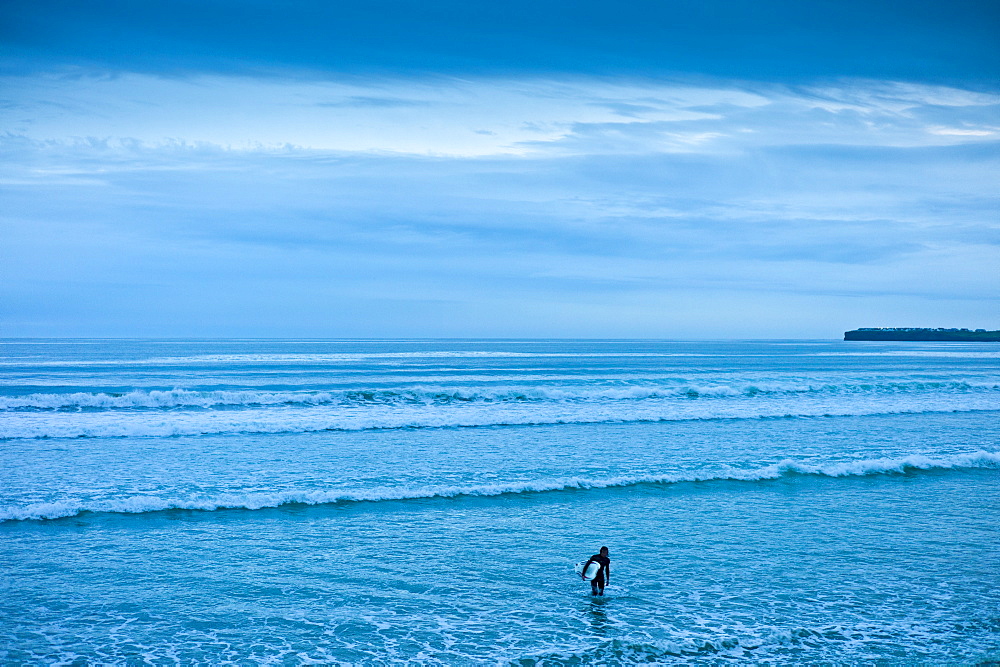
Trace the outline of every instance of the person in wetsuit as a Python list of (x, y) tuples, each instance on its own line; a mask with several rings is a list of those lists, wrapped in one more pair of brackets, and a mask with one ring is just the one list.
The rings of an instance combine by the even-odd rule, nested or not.
[(610, 576), (610, 565), (609, 550), (607, 546), (602, 546), (599, 553), (590, 557), (583, 567), (581, 578), (585, 578), (585, 574), (588, 566), (593, 562), (599, 563), (600, 568), (595, 577), (591, 580), (592, 592), (593, 595), (603, 595), (605, 587), (609, 582)]

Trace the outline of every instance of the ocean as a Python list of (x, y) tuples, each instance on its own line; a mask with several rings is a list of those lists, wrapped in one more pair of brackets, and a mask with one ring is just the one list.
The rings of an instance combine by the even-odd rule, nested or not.
[[(41, 664), (602, 664), (983, 663), (1000, 660), (1000, 349), (990, 343), (896, 343), (827, 341), (297, 340), (7, 340), (0, 342), (0, 662)], [(603, 546), (610, 548), (611, 576), (605, 597), (593, 597), (573, 568)]]

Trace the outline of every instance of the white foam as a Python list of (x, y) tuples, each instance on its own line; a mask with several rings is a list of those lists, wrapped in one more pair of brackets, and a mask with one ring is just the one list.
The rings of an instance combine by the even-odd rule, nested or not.
[(643, 384), (610, 387), (594, 386), (419, 386), (373, 389), (344, 389), (324, 391), (261, 391), (251, 389), (200, 391), (178, 388), (167, 390), (137, 390), (121, 393), (100, 392), (38, 393), (0, 397), (0, 411), (31, 409), (49, 410), (78, 408), (109, 409), (246, 406), (351, 404), (376, 401), (386, 403), (469, 401), (499, 402), (510, 401), (627, 401), (667, 398), (753, 397), (758, 395), (833, 394), (855, 394), (940, 393), (1000, 391), (1000, 381), (943, 380), (939, 381), (852, 382), (833, 383), (811, 382), (758, 382), (738, 384), (717, 383)]
[(696, 353), (630, 352), (584, 352), (562, 353), (498, 351), (452, 351), (375, 352), (369, 353), (293, 353), (271, 354), (212, 354), (111, 360), (107, 359), (77, 360), (20, 360), (9, 358), (0, 361), (0, 366), (79, 367), (122, 366), (163, 366), (212, 364), (281, 364), (286, 365), (309, 364), (335, 364), (339, 363), (434, 359), (530, 358), (652, 358), (675, 357), (713, 357), (721, 355)]
[(811, 356), (824, 357), (844, 357), (848, 356), (881, 357), (926, 357), (949, 358), (994, 359), (1000, 358), (1000, 351), (985, 351), (945, 349), (920, 349), (886, 350), (872, 349), (864, 351), (851, 351), (821, 352), (811, 353)]
[(194, 391), (176, 388), (171, 390), (135, 390), (123, 393), (89, 392), (59, 393), (37, 393), (21, 396), (0, 397), (0, 410), (11, 410), (28, 408), (45, 409), (84, 408), (117, 409), (140, 408), (207, 407), (242, 405), (275, 405), (293, 403), (312, 405), (336, 401), (334, 394), (327, 392), (264, 392), (252, 390), (210, 391)]
[(419, 487), (379, 487), (362, 490), (304, 490), (267, 493), (225, 494), (198, 498), (156, 497), (145, 495), (89, 502), (75, 501), (40, 503), (0, 509), (0, 521), (62, 518), (88, 512), (135, 514), (175, 509), (210, 511), (222, 509), (245, 509), (254, 510), (292, 504), (314, 505), (347, 502), (371, 502), (464, 497), (489, 497), (512, 494), (628, 487), (643, 484), (669, 484), (686, 482), (741, 481), (749, 482), (775, 479), (794, 474), (839, 478), (880, 474), (902, 473), (911, 470), (934, 470), (1000, 468), (1000, 452), (979, 451), (945, 457), (937, 457), (915, 454), (897, 458), (883, 458), (816, 464), (786, 459), (767, 466), (744, 470), (729, 467), (715, 472), (593, 478), (574, 477), (532, 481), (463, 486), (432, 485)]
[(915, 395), (906, 394), (800, 395), (791, 400), (750, 400), (740, 397), (712, 400), (656, 399), (626, 402), (614, 401), (446, 401), (441, 403), (396, 401), (309, 405), (249, 406), (230, 410), (79, 411), (7, 411), (0, 422), (0, 439), (145, 437), (190, 436), (258, 433), (264, 434), (387, 429), (658, 422), (726, 419), (798, 418), (989, 411), (1000, 409), (997, 392)]

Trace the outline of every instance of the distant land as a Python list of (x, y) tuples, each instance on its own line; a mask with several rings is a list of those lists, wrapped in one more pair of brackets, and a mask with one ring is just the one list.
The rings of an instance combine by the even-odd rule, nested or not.
[(967, 341), (971, 342), (988, 341), (1000, 341), (1000, 330), (989, 331), (984, 329), (971, 330), (966, 328), (861, 328), (845, 332), (843, 340), (864, 341)]

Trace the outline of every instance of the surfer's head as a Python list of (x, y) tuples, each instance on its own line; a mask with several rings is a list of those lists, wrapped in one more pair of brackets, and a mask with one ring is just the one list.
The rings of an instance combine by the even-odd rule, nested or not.
[(602, 546), (600, 549), (600, 554), (604, 556), (606, 556), (609, 554), (609, 550), (607, 546)]

